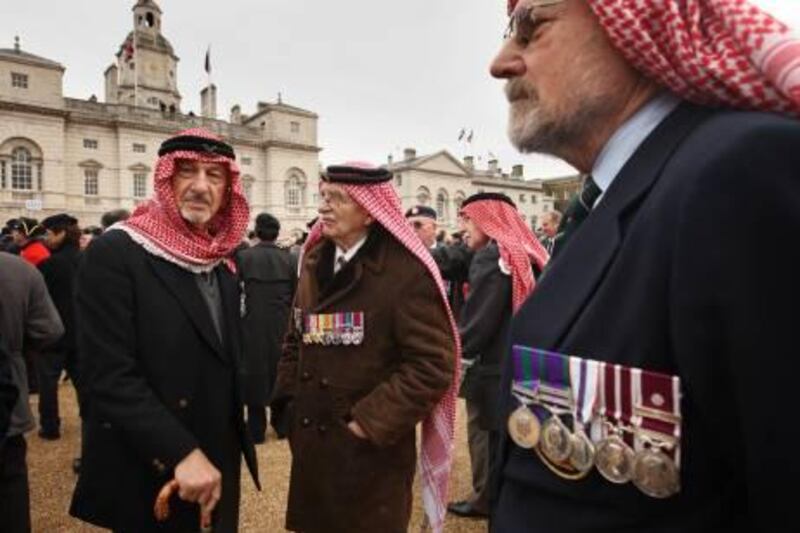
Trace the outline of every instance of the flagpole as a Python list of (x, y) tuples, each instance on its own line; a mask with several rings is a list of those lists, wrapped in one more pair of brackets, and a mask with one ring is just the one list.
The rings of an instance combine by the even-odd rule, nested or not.
[(137, 28), (135, 23), (133, 39), (133, 44), (134, 52), (133, 50), (134, 70), (134, 107), (138, 107), (138, 73), (139, 63), (137, 55), (138, 53)]

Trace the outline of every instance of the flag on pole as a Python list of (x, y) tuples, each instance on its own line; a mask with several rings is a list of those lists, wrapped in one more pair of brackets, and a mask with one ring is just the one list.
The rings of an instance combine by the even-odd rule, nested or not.
[(211, 67), (210, 50), (210, 46), (209, 44), (205, 58), (205, 69), (206, 73), (210, 75), (211, 73)]
[(465, 134), (465, 128), (462, 128), (458, 136), (458, 141), (460, 141), (464, 138)]
[(129, 39), (124, 46), (124, 60), (126, 63), (131, 61), (133, 58), (135, 50), (135, 47), (132, 39)]
[(473, 137), (473, 130), (470, 130), (470, 132), (467, 138), (467, 142), (470, 143), (472, 143)]

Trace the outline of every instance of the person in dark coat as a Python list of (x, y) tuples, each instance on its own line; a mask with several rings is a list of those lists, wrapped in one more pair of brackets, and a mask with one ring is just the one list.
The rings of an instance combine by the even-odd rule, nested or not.
[(449, 245), (437, 238), (437, 212), (433, 208), (419, 204), (407, 210), (404, 215), (424, 245), (428, 248), (436, 263), (444, 280), (450, 306), (457, 320), (464, 302), (465, 294), (465, 285), (468, 279), (470, 262), (472, 253), (468, 247), (462, 243), (457, 243)]
[(248, 428), (255, 443), (265, 442), (266, 421), (266, 407), (271, 397), (289, 317), (297, 279), (297, 263), (288, 250), (278, 247), (275, 243), (280, 231), (280, 222), (267, 212), (257, 215), (255, 231), (259, 243), (238, 253), (239, 275), (244, 284), (245, 312), (243, 319), (243, 340), (246, 390), (245, 395), (248, 417)]
[(2, 450), (10, 424), (12, 411), (19, 395), (19, 391), (13, 379), (11, 368), (12, 363), (11, 359), (11, 355), (1, 335), (0, 336), (0, 454), (2, 454)]
[[(84, 367), (84, 389), (89, 406), (82, 464), (70, 511), (74, 517), (119, 532), (197, 531), (202, 521), (209, 522), (215, 532), (233, 533), (238, 530), (241, 455), (258, 484), (254, 449), (244, 425), (241, 381), (240, 294), (231, 255), (246, 230), (248, 210), (232, 148), (205, 130), (195, 129), (182, 132), (161, 144), (154, 180), (155, 198), (139, 206), (132, 216), (95, 239), (84, 254), (77, 281), (78, 345)], [(177, 489), (167, 519), (158, 524), (153, 509), (160, 490), (168, 485)]]
[(489, 514), (491, 459), (494, 455), (503, 421), (499, 412), (501, 363), (504, 358), (509, 327), (513, 311), (518, 308), (535, 287), (535, 275), (542, 271), (548, 260), (548, 254), (519, 214), (513, 201), (507, 195), (492, 193), (477, 193), (463, 201), (461, 212), (467, 243), (475, 252), (470, 265), (469, 284), (470, 288), (459, 322), (465, 371), (460, 394), (465, 398), (468, 419), (467, 432), (472, 472), (472, 493), (465, 499), (451, 503), (447, 509), (457, 516), (487, 518)]
[(58, 397), (58, 383), (64, 369), (75, 386), (80, 400), (78, 360), (76, 350), (74, 308), (74, 283), (80, 257), (79, 243), (80, 233), (76, 219), (66, 214), (50, 216), (41, 222), (45, 230), (45, 243), (52, 254), (48, 259), (39, 264), (39, 269), (43, 275), (50, 295), (64, 324), (65, 334), (48, 352), (39, 354), (35, 362), (39, 386), (39, 436), (47, 440), (54, 440), (60, 438), (60, 423)]
[(35, 421), (29, 403), (28, 379), (23, 353), (44, 351), (64, 334), (64, 329), (57, 311), (48, 293), (43, 277), (37, 269), (21, 258), (0, 251), (0, 335), (10, 358), (10, 369), (13, 383), (18, 393), (16, 402), (11, 412), (10, 425), (3, 434), (5, 442), (0, 449), (0, 528), (5, 533), (29, 533), (31, 528), (27, 458), (27, 445), (24, 434), (35, 428)]
[(541, 152), (561, 157), (587, 176), (580, 195), (565, 212), (564, 242), (531, 296), (513, 317), (502, 383), (503, 411), (510, 423), (501, 443), (492, 530), (499, 533), (524, 531), (749, 532), (786, 532), (796, 520), (796, 490), (777, 480), (800, 476), (800, 455), (793, 452), (800, 435), (795, 421), (798, 362), (796, 305), (800, 297), (793, 244), (800, 233), (800, 83), (792, 71), (800, 62), (800, 41), (781, 23), (747, 1), (632, 1), (569, 0), (541, 3), (513, 0), (509, 35), (490, 69), (496, 77), (508, 80), (511, 140), (523, 152)]
[(398, 533), (407, 531), (412, 505), (412, 490), (416, 461), (416, 425), (423, 420), (420, 481), (425, 498), (427, 516), (435, 531), (440, 531), (447, 503), (443, 501), (450, 469), (457, 361), (455, 325), (449, 313), (441, 280), (430, 255), (405, 221), (388, 170), (351, 165), (327, 167), (320, 190), (320, 221), (312, 230), (304, 250), (291, 324), (280, 363), (273, 406), (290, 411), (289, 443), (293, 454), (286, 525), (287, 529), (307, 533)]

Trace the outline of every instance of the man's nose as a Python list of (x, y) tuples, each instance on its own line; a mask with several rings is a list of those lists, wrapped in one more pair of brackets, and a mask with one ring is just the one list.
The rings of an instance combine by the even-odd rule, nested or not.
[(512, 39), (508, 39), (504, 44), (490, 65), (490, 74), (494, 77), (500, 79), (509, 79), (521, 76), (525, 73), (525, 64), (522, 57), (519, 53), (518, 46)]
[(199, 191), (208, 191), (210, 184), (210, 178), (208, 174), (203, 170), (199, 170), (192, 181), (191, 186), (192, 190)]

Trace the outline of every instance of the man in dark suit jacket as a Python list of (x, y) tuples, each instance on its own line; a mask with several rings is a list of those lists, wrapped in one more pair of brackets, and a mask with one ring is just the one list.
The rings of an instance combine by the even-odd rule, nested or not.
[[(93, 241), (79, 270), (77, 296), (79, 349), (85, 364), (85, 391), (90, 407), (80, 475), (73, 498), (71, 513), (82, 520), (117, 531), (197, 531), (201, 513), (216, 531), (235, 532), (238, 528), (241, 454), (257, 481), (254, 450), (244, 425), (240, 377), (241, 355), (239, 326), (240, 296), (230, 255), (240, 242), (249, 217), (232, 148), (204, 130), (187, 130), (161, 144), (154, 183), (157, 198), (139, 207), (133, 216)], [(158, 493), (168, 482), (178, 487), (172, 513), (163, 524), (158, 524), (152, 510)]]
[(266, 407), (271, 397), (295, 289), (297, 277), (297, 267), (296, 260), (289, 251), (274, 244), (280, 232), (280, 222), (269, 213), (260, 213), (256, 219), (256, 233), (259, 243), (238, 253), (237, 260), (240, 270), (240, 278), (244, 284), (245, 301), (243, 323), (243, 341), (245, 384), (245, 402), (248, 407), (248, 428), (255, 444), (265, 442), (266, 420)]
[[(797, 372), (795, 315), (790, 312), (800, 296), (790, 248), (800, 230), (800, 123), (780, 113), (800, 114), (800, 89), (781, 73), (780, 62), (765, 66), (766, 56), (745, 56), (743, 50), (761, 51), (758, 43), (745, 45), (738, 40), (758, 23), (761, 41), (775, 47), (772, 59), (796, 61), (798, 43), (779, 31), (781, 26), (756, 8), (736, 2), (680, 2), (698, 8), (689, 25), (678, 2), (661, 2), (658, 9), (623, 1), (606, 11), (598, 0), (550, 2), (543, 6), (521, 0), (512, 13), (511, 35), (491, 67), (493, 75), (509, 80), (511, 139), (522, 150), (557, 154), (589, 176), (581, 194), (566, 213), (565, 243), (532, 296), (512, 320), (510, 344), (575, 356), (572, 360), (600, 362), (605, 382), (590, 409), (596, 468), (576, 471), (575, 461), (557, 461), (524, 425), (502, 439), (492, 530), (499, 532), (527, 531), (785, 531), (794, 520), (795, 494), (775, 480), (800, 476), (800, 456), (783, 451), (800, 440), (793, 409)], [(503, 377), (504, 414), (522, 408), (510, 385), (523, 386), (525, 373), (508, 358)], [(570, 377), (567, 412), (539, 416), (543, 424), (561, 418), (563, 432), (578, 434), (574, 416), (580, 384)], [(668, 378), (673, 387), (659, 394), (635, 388), (655, 375)], [(610, 473), (600, 453), (615, 436), (620, 468)], [(690, 104), (685, 99), (710, 102), (718, 109)], [(755, 108), (773, 113), (734, 111), (733, 107)]]

